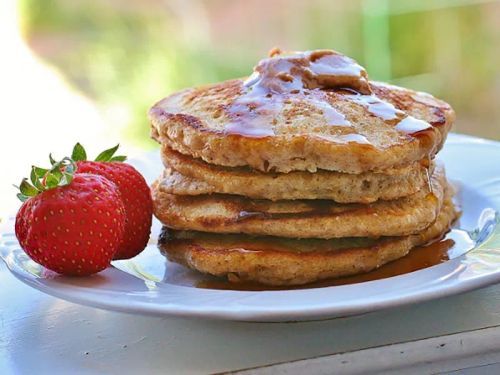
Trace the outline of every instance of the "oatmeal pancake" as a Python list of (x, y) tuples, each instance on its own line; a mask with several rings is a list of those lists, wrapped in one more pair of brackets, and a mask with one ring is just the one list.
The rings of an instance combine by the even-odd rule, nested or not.
[(217, 193), (239, 195), (256, 199), (281, 200), (308, 199), (326, 199), (341, 203), (369, 203), (379, 200), (390, 200), (411, 195), (426, 187), (435, 164), (433, 162), (429, 168), (417, 162), (405, 167), (393, 168), (378, 173), (372, 172), (366, 172), (359, 174), (348, 174), (322, 170), (312, 173), (305, 171), (297, 171), (286, 173), (266, 173), (254, 170), (247, 167), (222, 167), (207, 163), (200, 159), (191, 158), (164, 146), (161, 151), (164, 165), (166, 169), (164, 173), (162, 187), (165, 192), (178, 195), (197, 195)]
[(274, 237), (259, 237), (237, 234), (219, 234), (166, 229), (160, 243), (160, 249), (170, 260), (184, 265), (198, 271), (220, 277), (226, 277), (231, 281), (253, 281), (270, 285), (299, 285), (329, 278), (334, 278), (369, 272), (387, 263), (407, 255), (411, 249), (442, 237), (446, 233), (457, 216), (448, 191), (436, 221), (419, 233), (400, 237), (382, 237), (378, 239), (364, 238), (347, 238), (323, 240), (319, 239), (293, 239)]
[(367, 72), (353, 60), (334, 51), (322, 50), (276, 55), (260, 61), (248, 79), (237, 79), (198, 88), (187, 89), (167, 97), (153, 106), (149, 112), (152, 137), (161, 143), (183, 154), (217, 165), (232, 167), (246, 166), (265, 172), (279, 172), (328, 170), (354, 174), (411, 165), (421, 159), (431, 159), (441, 147), (455, 118), (454, 112), (448, 104), (428, 94), (368, 80)]
[(389, 201), (379, 201), (368, 204), (339, 204), (329, 200), (284, 200), (276, 201), (251, 199), (232, 195), (218, 194), (191, 196), (174, 195), (164, 191), (163, 183), (160, 179), (153, 187), (153, 198), (156, 217), (165, 225), (174, 229), (222, 233), (241, 233), (300, 238), (324, 238), (396, 236), (407, 235), (421, 231), (434, 222), (442, 204), (444, 191), (447, 185), (443, 168), (438, 166), (431, 177), (430, 185), (411, 196)]

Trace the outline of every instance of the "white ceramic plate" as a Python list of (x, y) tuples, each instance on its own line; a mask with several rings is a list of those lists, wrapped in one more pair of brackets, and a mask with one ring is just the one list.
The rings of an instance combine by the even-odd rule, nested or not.
[[(203, 289), (194, 287), (200, 275), (167, 261), (159, 253), (155, 244), (160, 227), (157, 222), (153, 231), (152, 242), (144, 252), (132, 260), (112, 262), (114, 266), (89, 278), (71, 278), (58, 276), (31, 261), (20, 248), (13, 234), (13, 220), (8, 220), (2, 227), (0, 243), (0, 253), (11, 272), (21, 281), (48, 294), (77, 303), (107, 309), (139, 314), (183, 316), (250, 321), (288, 321), (321, 319), (352, 315), (441, 297), (463, 292), (495, 283), (500, 281), (500, 229), (499, 223), (500, 199), (500, 143), (459, 135), (451, 134), (439, 157), (446, 165), (448, 177), (459, 187), (458, 199), (462, 206), (463, 214), (458, 228), (449, 235), (457, 244), (448, 252), (451, 260), (422, 270), (386, 279), (350, 285), (285, 291), (234, 291)], [(136, 165), (150, 181), (159, 174), (160, 166), (159, 158), (153, 153), (135, 161)]]

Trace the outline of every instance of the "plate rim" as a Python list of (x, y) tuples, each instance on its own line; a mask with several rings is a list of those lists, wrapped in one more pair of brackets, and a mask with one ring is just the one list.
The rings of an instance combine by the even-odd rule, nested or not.
[[(448, 285), (442, 282), (429, 284), (419, 292), (403, 291), (402, 295), (385, 296), (381, 300), (354, 304), (339, 304), (310, 307), (271, 306), (265, 309), (261, 307), (250, 307), (246, 310), (220, 308), (198, 308), (194, 305), (188, 306), (177, 303), (171, 303), (165, 304), (154, 301), (154, 291), (149, 291), (151, 295), (151, 301), (130, 300), (126, 305), (121, 298), (103, 298), (107, 294), (120, 294), (114, 290), (104, 290), (65, 284), (60, 284), (55, 286), (50, 283), (42, 283), (39, 278), (24, 269), (12, 259), (14, 250), (0, 246), (0, 256), (6, 264), (7, 268), (18, 280), (32, 287), (45, 293), (75, 303), (110, 310), (129, 313), (160, 316), (180, 316), (184, 317), (246, 321), (304, 321), (351, 316), (384, 309), (427, 301), (434, 299), (457, 294), (480, 288), (500, 281), (500, 269), (477, 275), (473, 275), (468, 279)], [(450, 134), (447, 144), (476, 144), (492, 146), (500, 152), (500, 142), (459, 134)], [(461, 263), (465, 254), (447, 262), (415, 272), (398, 276), (396, 278), (403, 277), (442, 267), (456, 266), (455, 272), (462, 272), (467, 268)], [(327, 294), (335, 288), (352, 287), (352, 285), (287, 291), (266, 291), (252, 292), (242, 291), (238, 292), (246, 295), (267, 294), (287, 294), (315, 290), (320, 290)], [(163, 288), (180, 288), (193, 289), (195, 288), (169, 284)], [(200, 293), (214, 293), (214, 290), (204, 289), (195, 289)], [(111, 267), (104, 272), (124, 272), (117, 268)], [(484, 242), (477, 246), (473, 250), (479, 249), (493, 237), (489, 236)], [(101, 298), (92, 298), (98, 290), (103, 293)], [(494, 235), (500, 237), (498, 222)], [(368, 283), (385, 282), (389, 279), (376, 280)], [(223, 291), (227, 294), (235, 291)], [(500, 209), (496, 204), (494, 209)], [(73, 292), (78, 287), (78, 293)]]

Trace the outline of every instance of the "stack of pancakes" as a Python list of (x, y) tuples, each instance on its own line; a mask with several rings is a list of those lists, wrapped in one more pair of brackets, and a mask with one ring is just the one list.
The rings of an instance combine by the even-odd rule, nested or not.
[(447, 183), (443, 167), (434, 161), (454, 120), (454, 112), (448, 104), (427, 94), (368, 80), (367, 72), (352, 59), (331, 50), (285, 53), (274, 49), (269, 57), (260, 61), (249, 78), (232, 80), (204, 87), (184, 90), (161, 100), (149, 111), (153, 138), (160, 142), (164, 171), (153, 187), (155, 214), (167, 229), (160, 248), (169, 259), (205, 273), (226, 277), (231, 281), (254, 281), (271, 285), (297, 285), (324, 279), (363, 273), (406, 255), (412, 248), (443, 237), (457, 215), (451, 200), (453, 190)]

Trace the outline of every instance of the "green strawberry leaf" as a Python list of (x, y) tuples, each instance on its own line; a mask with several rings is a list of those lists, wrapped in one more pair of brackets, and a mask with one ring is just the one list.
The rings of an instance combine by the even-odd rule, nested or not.
[(54, 158), (53, 159), (51, 152), (49, 155), (49, 160), (51, 165), (55, 164), (56, 162)]
[(30, 177), (32, 183), (39, 191), (43, 190), (43, 186), (40, 180), (41, 179), (43, 178), (48, 171), (47, 169), (42, 168), (34, 166), (32, 166)]
[(65, 174), (63, 174), (61, 178), (59, 180), (57, 186), (64, 186), (68, 185), (68, 183), (67, 178)]
[(63, 177), (66, 183), (64, 184), (68, 185), (72, 182), (74, 175), (73, 173), (64, 173)]
[[(121, 155), (114, 156), (114, 155), (119, 147), (119, 143), (117, 145), (102, 152), (95, 158), (95, 162), (124, 162), (128, 157)], [(87, 154), (84, 148), (80, 143), (76, 143), (74, 147), (72, 152), (71, 159), (76, 162), (79, 161), (83, 161), (88, 160)], [(50, 162), (53, 164), (56, 162)]]
[(39, 188), (40, 187), (36, 185), (41, 185), (39, 181), (38, 177), (35, 172), (34, 167), (33, 165), (30, 175), (30, 180), (33, 185), (37, 188)]
[(54, 174), (48, 173), (46, 176), (45, 181), (45, 185), (48, 191), (48, 189), (51, 189), (57, 187), (59, 184), (60, 179), (57, 178)]
[(119, 146), (119, 144), (117, 144), (117, 145), (109, 149), (105, 150), (98, 155), (95, 160), (96, 161), (103, 162), (110, 161), (114, 154), (117, 150)]
[(127, 156), (121, 155), (119, 156), (115, 156), (113, 157), (108, 161), (113, 162), (123, 162), (127, 160)]
[(80, 143), (76, 143), (76, 144), (73, 149), (71, 157), (74, 161), (83, 161), (87, 160), (87, 156), (86, 152), (84, 148)]
[(57, 163), (53, 166), (56, 168), (51, 169), (47, 174), (46, 176), (52, 176), (58, 180), (60, 180), (62, 176), (61, 168), (63, 168), (61, 164), (59, 163)]
[(30, 198), (30, 197), (25, 195), (21, 193), (19, 193), (16, 195), (21, 202), (24, 202)]
[(34, 195), (38, 194), (39, 190), (29, 183), (27, 179), (25, 177), (21, 182), (19, 189), (21, 193), (22, 194), (28, 196), (34, 196)]
[(45, 172), (46, 174), (48, 170), (46, 169), (35, 166), (32, 166), (32, 168), (35, 172), (35, 174), (39, 177), (41, 177), (45, 175)]
[[(58, 187), (69, 185), (72, 181), (77, 170), (77, 166), (76, 162), (87, 160), (87, 154), (84, 148), (80, 143), (76, 143), (72, 151), (71, 157), (66, 157), (57, 162), (50, 153), (49, 160), (51, 165), (50, 169), (48, 169), (32, 166), (30, 173), (30, 184), (27, 178), (23, 179), (19, 187), (15, 187), (21, 191), (16, 195), (22, 202), (47, 190)], [(96, 157), (95, 161), (100, 162), (124, 162), (128, 157), (121, 155), (114, 156), (119, 147), (119, 144), (102, 152)]]
[(42, 183), (41, 185), (40, 179), (42, 179), (48, 171), (47, 169), (41, 168), (36, 166), (32, 166), (31, 175), (30, 174), (31, 181), (35, 187), (36, 187), (40, 190), (43, 190)]

